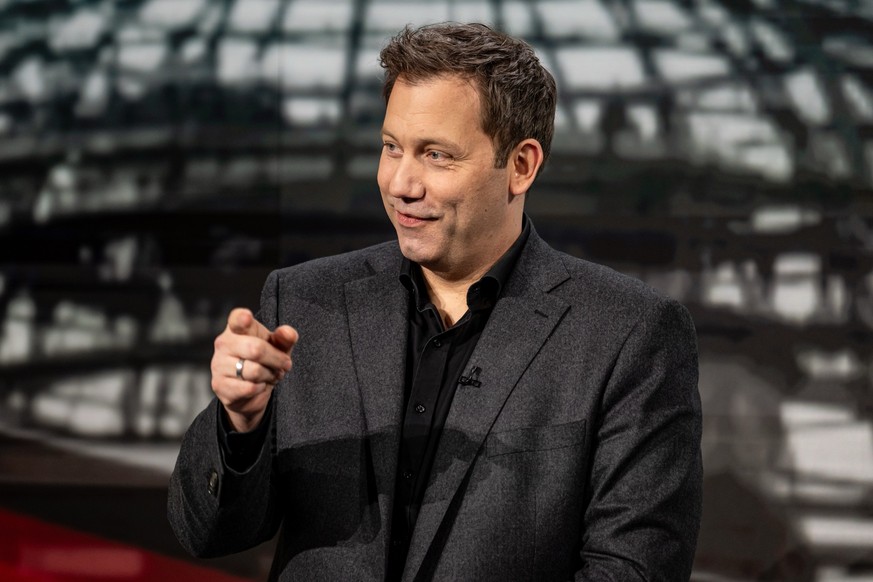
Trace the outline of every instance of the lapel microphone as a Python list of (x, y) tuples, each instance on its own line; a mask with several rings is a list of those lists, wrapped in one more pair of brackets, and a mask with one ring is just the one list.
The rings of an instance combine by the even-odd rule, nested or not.
[(481, 383), (478, 378), (481, 371), (481, 368), (477, 366), (472, 366), (469, 373), (471, 375), (467, 376), (462, 375), (458, 381), (460, 385), (467, 386), (471, 385), (475, 387), (480, 387)]

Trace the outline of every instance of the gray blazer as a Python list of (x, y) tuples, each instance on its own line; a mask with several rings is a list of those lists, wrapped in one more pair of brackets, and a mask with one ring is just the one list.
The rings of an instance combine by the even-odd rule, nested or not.
[[(689, 580), (699, 525), (701, 500), (700, 422), (695, 331), (687, 310), (638, 282), (606, 268), (554, 251), (533, 232), (467, 366), (480, 366), (479, 385), (459, 385), (447, 419), (412, 540), (403, 580), (513, 581), (518, 580)], [(402, 258), (396, 241), (272, 272), (264, 286), (259, 317), (270, 328), (288, 322), (300, 331), (292, 372), (274, 390), (271, 435), (253, 467), (242, 475), (225, 466), (216, 436), (220, 405), (215, 401), (196, 418), (186, 435), (170, 484), (168, 514), (179, 541), (196, 556), (214, 556), (240, 551), (271, 538), (281, 528), (271, 580), (384, 580), (403, 403), (407, 325), (407, 293), (398, 278)]]

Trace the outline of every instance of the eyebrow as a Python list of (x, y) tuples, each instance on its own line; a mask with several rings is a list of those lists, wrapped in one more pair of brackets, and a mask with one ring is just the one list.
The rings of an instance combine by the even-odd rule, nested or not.
[[(440, 138), (433, 138), (427, 137), (416, 140), (416, 146), (427, 145), (433, 145), (460, 152), (462, 149), (460, 145), (452, 141)], [(381, 130), (381, 134), (396, 140), (397, 138), (388, 130), (383, 126)]]

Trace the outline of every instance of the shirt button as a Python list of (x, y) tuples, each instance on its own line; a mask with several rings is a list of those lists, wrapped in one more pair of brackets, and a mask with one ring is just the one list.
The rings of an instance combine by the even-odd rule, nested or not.
[(437, 348), (441, 347), (442, 346), (442, 342), (438, 339), (436, 339), (433, 341), (433, 345)]
[(420, 414), (424, 413), (426, 411), (426, 407), (422, 404), (418, 403), (415, 407), (415, 411)]
[(413, 474), (412, 472), (407, 470), (408, 471), (404, 471), (402, 475), (404, 479), (409, 480), (411, 480), (413, 476)]
[(397, 547), (403, 546), (401, 545), (403, 544), (402, 540), (401, 540), (397, 538), (393, 538), (391, 542), (392, 546)]

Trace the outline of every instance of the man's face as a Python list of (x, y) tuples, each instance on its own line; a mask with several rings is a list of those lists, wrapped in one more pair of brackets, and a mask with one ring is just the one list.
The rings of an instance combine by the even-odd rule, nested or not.
[(521, 230), (521, 199), (510, 207), (509, 178), (511, 163), (501, 170), (494, 167), (494, 148), (491, 140), (481, 129), (479, 96), (471, 84), (456, 77), (442, 77), (414, 84), (398, 79), (389, 98), (382, 132), (383, 146), (378, 173), (378, 182), (386, 211), (397, 232), (400, 247), (404, 256), (428, 269), (451, 277), (468, 276), (489, 267), (512, 243)]

